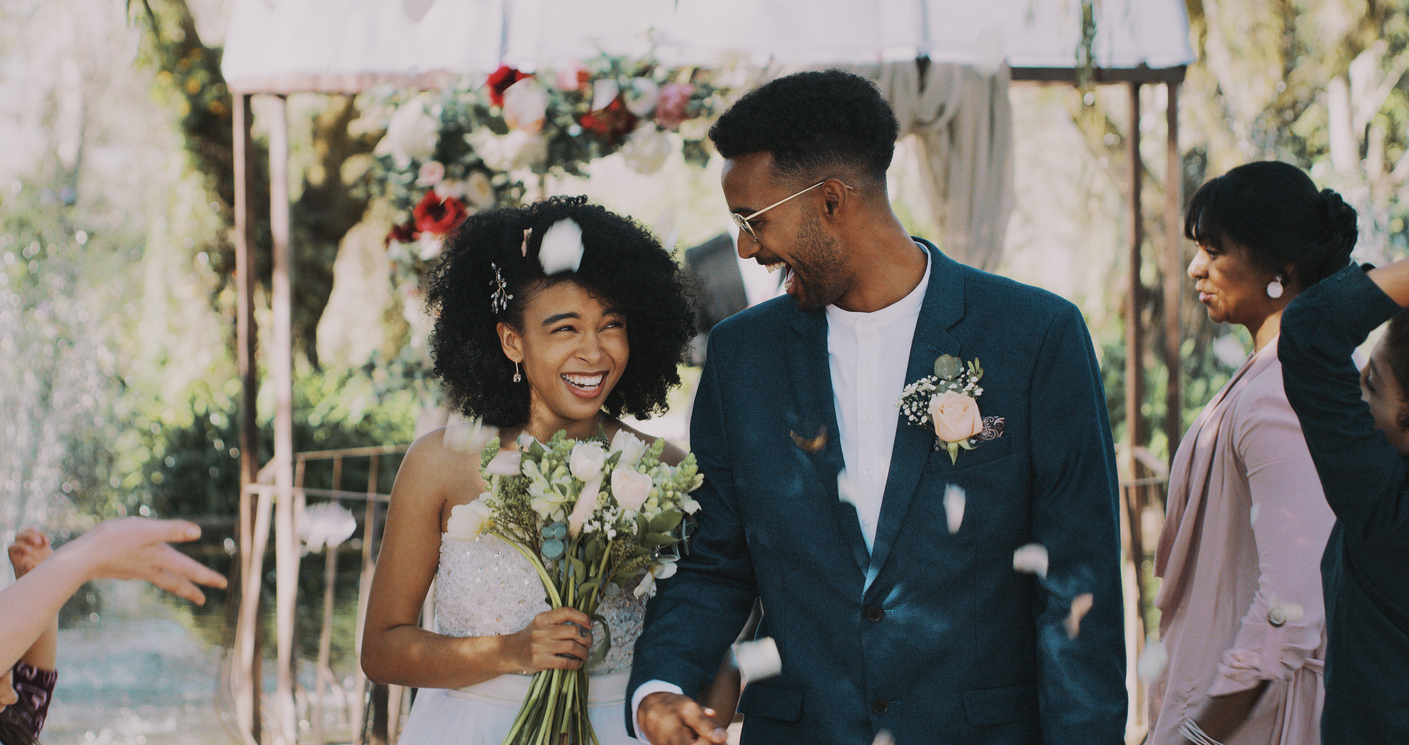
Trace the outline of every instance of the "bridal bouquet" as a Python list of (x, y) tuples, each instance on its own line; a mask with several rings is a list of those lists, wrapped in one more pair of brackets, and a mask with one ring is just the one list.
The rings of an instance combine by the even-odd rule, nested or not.
[(655, 580), (674, 574), (673, 548), (681, 539), (681, 523), (700, 506), (687, 495), (703, 482), (692, 454), (676, 467), (660, 461), (664, 440), (649, 445), (622, 431), (608, 444), (604, 434), (596, 441), (572, 441), (561, 430), (546, 443), (524, 437), (517, 448), (500, 452), (500, 438), (492, 438), (482, 451), (482, 473), (489, 490), (469, 504), (453, 507), (447, 533), (457, 536), (491, 535), (499, 537), (522, 554), (537, 571), (552, 607), (574, 607), (602, 623), (605, 638), (582, 669), (538, 671), (505, 743), (537, 745), (598, 743), (587, 714), (588, 669), (601, 661), (611, 646), (610, 630), (596, 609), (605, 593), (642, 577), (635, 594), (651, 593)]

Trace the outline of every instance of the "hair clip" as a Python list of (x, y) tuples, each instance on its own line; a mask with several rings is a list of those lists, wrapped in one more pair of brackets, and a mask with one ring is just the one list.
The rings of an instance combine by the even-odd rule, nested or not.
[(493, 282), (493, 290), (491, 296), (491, 308), (496, 315), (505, 311), (514, 296), (508, 292), (508, 286), (499, 268), (496, 263), (490, 262), (495, 275)]

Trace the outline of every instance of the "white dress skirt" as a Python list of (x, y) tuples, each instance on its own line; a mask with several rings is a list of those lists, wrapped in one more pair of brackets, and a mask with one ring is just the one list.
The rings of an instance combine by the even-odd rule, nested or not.
[[(436, 629), (441, 634), (465, 637), (515, 633), (529, 624), (537, 614), (550, 609), (536, 571), (520, 553), (496, 537), (484, 536), (467, 542), (443, 536), (435, 587)], [(532, 676), (506, 675), (460, 689), (420, 689), (398, 742), (402, 745), (501, 745), (521, 707)], [(640, 633), (645, 603), (626, 590), (606, 595), (598, 611), (609, 623), (613, 647), (592, 674), (589, 690), (589, 717), (601, 745), (637, 745), (643, 742), (627, 735), (625, 692), (635, 642)], [(593, 636), (599, 645), (605, 636), (599, 623), (594, 625)]]

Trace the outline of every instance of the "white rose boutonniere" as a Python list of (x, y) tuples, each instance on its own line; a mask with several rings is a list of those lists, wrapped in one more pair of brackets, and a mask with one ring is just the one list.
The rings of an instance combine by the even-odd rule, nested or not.
[(933, 373), (905, 387), (896, 405), (911, 423), (932, 428), (936, 435), (935, 450), (946, 449), (953, 463), (957, 462), (959, 450), (972, 450), (981, 442), (1003, 436), (1003, 417), (981, 416), (977, 400), (984, 390), (978, 384), (984, 372), (977, 358), (965, 364), (958, 358), (945, 354), (936, 359)]

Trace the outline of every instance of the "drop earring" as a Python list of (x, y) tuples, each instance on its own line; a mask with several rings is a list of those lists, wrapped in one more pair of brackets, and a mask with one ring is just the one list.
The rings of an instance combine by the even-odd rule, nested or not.
[(520, 363), (516, 361), (515, 364), (515, 372), (513, 376), (513, 382), (518, 383), (522, 381), (522, 376), (520, 370)]
[(1280, 298), (1284, 293), (1283, 276), (1279, 274), (1267, 285), (1266, 292), (1269, 298), (1274, 299)]

